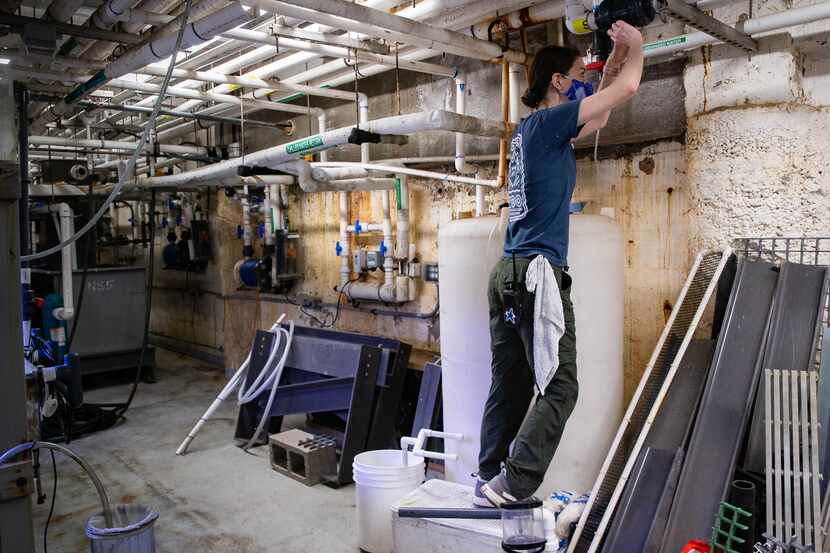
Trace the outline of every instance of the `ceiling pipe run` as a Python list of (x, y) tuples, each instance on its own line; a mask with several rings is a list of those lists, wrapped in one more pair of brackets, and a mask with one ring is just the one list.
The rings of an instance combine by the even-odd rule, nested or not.
[[(234, 158), (194, 170), (157, 178), (165, 181), (160, 181), (172, 186), (193, 186), (206, 179), (213, 180), (236, 176), (240, 165), (266, 167), (292, 173), (290, 169), (285, 168), (286, 163), (297, 162), (299, 157), (350, 143), (356, 126), (348, 126), (255, 152), (248, 153), (242, 158)], [(383, 135), (397, 135), (436, 130), (457, 131), (484, 136), (501, 138), (510, 134), (511, 130), (501, 122), (465, 116), (442, 110), (434, 110), (378, 119), (361, 125), (361, 131)], [(415, 176), (490, 186), (494, 186), (494, 182), (447, 175), (409, 169), (368, 164), (345, 164), (335, 163), (317, 165), (323, 167), (359, 167), (386, 173), (409, 172)], [(295, 164), (295, 170), (302, 171), (298, 177), (313, 179), (308, 163)]]
[(293, 0), (291, 4), (274, 0), (245, 0), (247, 4), (261, 7), (268, 10), (308, 20), (403, 43), (421, 46), (476, 59), (489, 60), (503, 59), (520, 63), (526, 62), (526, 57), (524, 53), (512, 50), (503, 51), (500, 45), (436, 27), (342, 0)]

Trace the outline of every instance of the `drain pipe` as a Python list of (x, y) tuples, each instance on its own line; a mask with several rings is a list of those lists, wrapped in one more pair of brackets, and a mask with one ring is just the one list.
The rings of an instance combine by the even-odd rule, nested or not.
[[(61, 265), (62, 285), (63, 307), (53, 310), (53, 315), (57, 320), (67, 321), (71, 320), (74, 316), (73, 273), (73, 266), (72, 253), (73, 245), (64, 246), (61, 251)], [(73, 211), (69, 205), (65, 203), (61, 203), (56, 206), (60, 220), (60, 225), (61, 241), (74, 235), (74, 216)]]
[(338, 192), (340, 237), (336, 245), (336, 253), (340, 258), (340, 283), (339, 290), (343, 291), (351, 279), (350, 261), (350, 250), (348, 230), (348, 193), (344, 191)]

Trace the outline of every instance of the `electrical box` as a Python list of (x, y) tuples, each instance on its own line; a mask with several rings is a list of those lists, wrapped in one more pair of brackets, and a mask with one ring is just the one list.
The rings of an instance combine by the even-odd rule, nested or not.
[(367, 264), (367, 250), (360, 248), (356, 249), (353, 255), (353, 272), (358, 273), (364, 272), (368, 269)]
[(383, 266), (384, 260), (384, 256), (378, 251), (366, 251), (366, 265), (367, 269), (372, 270), (384, 267)]

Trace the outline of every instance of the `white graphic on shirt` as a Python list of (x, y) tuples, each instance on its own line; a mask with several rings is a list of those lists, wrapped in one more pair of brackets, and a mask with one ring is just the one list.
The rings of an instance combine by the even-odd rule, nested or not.
[(523, 157), (522, 138), (522, 133), (517, 133), (515, 137), (511, 140), (510, 153), (510, 159), (508, 173), (508, 192), (509, 214), (509, 222), (515, 222), (524, 218), (527, 214), (527, 203), (525, 191), (525, 177)]

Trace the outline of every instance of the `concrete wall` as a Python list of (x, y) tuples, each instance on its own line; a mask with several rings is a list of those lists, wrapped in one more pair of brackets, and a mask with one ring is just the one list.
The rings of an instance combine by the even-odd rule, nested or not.
[[(616, 111), (600, 142), (599, 161), (592, 160), (592, 147), (579, 151), (577, 201), (586, 201), (589, 213), (611, 207), (625, 232), (625, 382), (627, 399), (635, 387), (698, 249), (726, 244), (736, 237), (774, 234), (790, 236), (828, 234), (828, 175), (821, 163), (830, 141), (827, 113), (830, 66), (821, 45), (826, 28), (804, 32), (793, 39), (786, 36), (763, 39), (761, 52), (749, 57), (721, 45), (693, 52), (688, 59), (650, 66), (640, 94), (631, 104)], [(242, 245), (234, 238), (240, 207), (221, 193), (212, 196), (211, 211), (215, 258), (206, 276), (189, 275), (189, 286), (209, 290), (194, 308), (182, 292), (160, 292), (155, 303), (154, 329), (224, 348), (226, 365), (236, 365), (244, 356), (254, 329), (268, 326), (280, 312), (309, 325), (310, 319), (280, 298), (235, 291), (231, 272)], [(335, 302), (339, 261), (333, 253), (338, 234), (337, 199), (333, 193), (305, 195), (293, 190), (289, 212), (292, 228), (300, 233), (300, 269), (304, 276), (294, 292)], [(436, 261), (439, 226), (473, 209), (473, 193), (467, 188), (410, 179), (412, 232), (420, 260)], [(343, 307), (338, 319), (337, 328), (400, 338), (422, 349), (438, 352), (439, 321), (377, 316)], [(454, 107), (454, 87), (448, 79), (400, 73), (401, 112)], [(500, 88), (498, 68), (467, 61), (460, 65), (467, 76), (470, 114), (485, 117), (498, 117)], [(451, 132), (413, 137), (405, 147), (372, 145), (372, 159), (425, 155), (453, 155)], [(372, 118), (398, 113), (395, 72), (360, 81), (361, 90), (369, 93)], [(370, 193), (351, 194), (350, 219), (380, 220), (380, 207)], [(418, 283), (419, 299), (402, 310), (427, 314), (435, 304), (437, 294), (433, 284)], [(354, 105), (317, 102), (328, 107), (331, 129), (354, 122)], [(288, 140), (269, 130), (248, 130), (245, 142), (248, 149), (257, 149)], [(497, 153), (497, 141), (475, 137), (469, 141), (468, 153)], [(330, 159), (357, 160), (357, 146), (331, 152)], [(502, 191), (488, 193), (488, 208), (493, 209), (506, 199)], [(158, 277), (172, 286), (183, 286), (184, 277), (180, 274)], [(737, 9), (715, 13), (731, 24), (741, 13)], [(309, 133), (307, 119), (297, 116), (298, 138)], [(482, 175), (493, 176), (494, 164), (481, 164)], [(373, 245), (378, 239), (360, 237), (356, 243)], [(649, 36), (659, 37), (666, 29), (653, 28)]]

